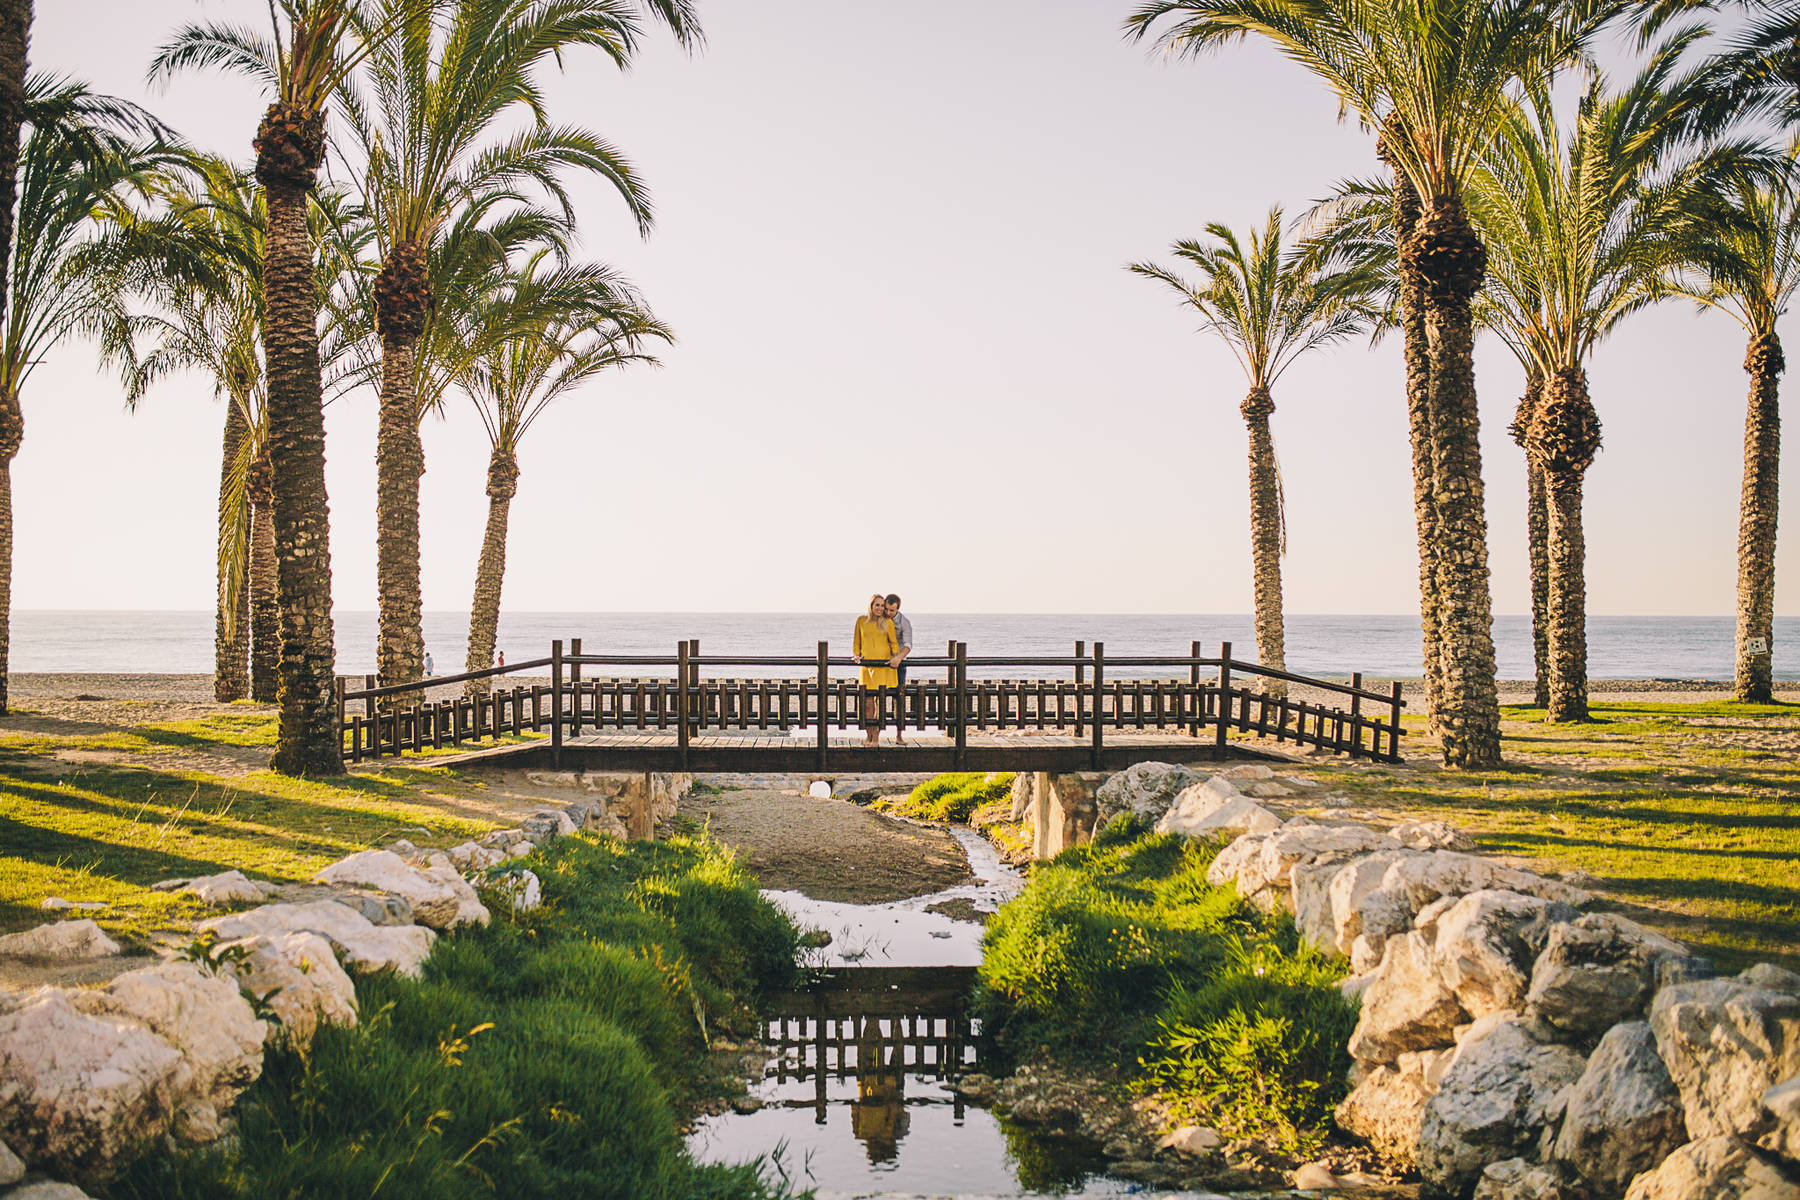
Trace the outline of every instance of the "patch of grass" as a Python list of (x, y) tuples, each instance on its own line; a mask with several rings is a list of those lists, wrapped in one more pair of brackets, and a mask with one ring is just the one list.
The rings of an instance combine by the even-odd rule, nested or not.
[(754, 1163), (733, 1168), (695, 1165), (683, 1146), (674, 1115), (701, 1079), (708, 1024), (748, 1030), (750, 987), (791, 973), (797, 934), (724, 850), (705, 842), (623, 843), (582, 835), (556, 840), (532, 864), (544, 881), (544, 906), (518, 916), (497, 908), (493, 925), (440, 940), (417, 982), (384, 973), (358, 980), (360, 1026), (322, 1029), (307, 1052), (277, 1051), (239, 1105), (237, 1138), (196, 1151), (163, 1150), (129, 1168), (104, 1194), (120, 1200), (231, 1200), (272, 1196), (541, 1197), (646, 1198), (729, 1197), (749, 1200), (787, 1194)]
[(1160, 1089), (1180, 1115), (1299, 1154), (1320, 1143), (1331, 1108), (1342, 1095), (1347, 1041), (1355, 1013), (1334, 986), (1345, 970), (1302, 945), (1289, 917), (1266, 917), (1229, 888), (1213, 888), (1204, 877), (1218, 847), (1150, 833), (1121, 818), (1087, 846), (1077, 847), (1034, 869), (1024, 891), (1000, 910), (988, 925), (980, 974), (985, 1018), (1003, 1054), (1016, 1058), (1041, 1050), (1140, 1071), (1144, 1085)]
[(918, 785), (906, 798), (878, 801), (875, 807), (899, 815), (947, 823), (967, 823), (976, 809), (1009, 796), (1015, 779), (1013, 773), (946, 773)]

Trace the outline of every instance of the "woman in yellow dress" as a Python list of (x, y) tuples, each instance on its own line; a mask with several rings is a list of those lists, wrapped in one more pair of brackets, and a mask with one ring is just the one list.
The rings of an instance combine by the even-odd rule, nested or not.
[(867, 613), (856, 620), (853, 638), (853, 656), (866, 665), (861, 666), (860, 681), (863, 692), (862, 712), (867, 743), (878, 744), (882, 711), (879, 689), (897, 688), (898, 676), (890, 661), (899, 653), (898, 640), (892, 623), (887, 617), (885, 601), (883, 594), (875, 594), (870, 599)]

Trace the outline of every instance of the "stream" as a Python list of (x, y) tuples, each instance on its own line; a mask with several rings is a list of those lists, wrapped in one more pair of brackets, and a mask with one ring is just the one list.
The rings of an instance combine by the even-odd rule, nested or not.
[(989, 914), (1021, 890), (1022, 875), (1002, 862), (991, 843), (964, 828), (950, 827), (967, 854), (974, 881), (922, 897), (871, 905), (819, 901), (790, 890), (764, 892), (803, 928), (830, 931), (830, 945), (807, 953), (806, 965), (817, 969), (812, 987), (774, 999), (762, 1038), (769, 1057), (744, 1109), (704, 1118), (690, 1136), (690, 1148), (700, 1161), (736, 1162), (767, 1154), (795, 1188), (814, 1188), (820, 1200), (1008, 1200), (1053, 1196), (1074, 1200), (1131, 1195), (1199, 1195), (1147, 1191), (1142, 1184), (1108, 1178), (1097, 1147), (1013, 1125), (988, 1110), (966, 1104), (948, 1085), (962, 1073), (979, 1069), (978, 1024), (965, 1013), (961, 994), (980, 961), (981, 925), (928, 910), (948, 904)]

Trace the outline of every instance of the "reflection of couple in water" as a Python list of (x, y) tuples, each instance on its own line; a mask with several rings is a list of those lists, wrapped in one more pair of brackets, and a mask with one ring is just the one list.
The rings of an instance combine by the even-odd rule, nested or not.
[(857, 1069), (857, 1097), (851, 1106), (853, 1136), (864, 1142), (870, 1163), (891, 1162), (897, 1155), (897, 1144), (905, 1135), (909, 1123), (904, 1094), (904, 1071), (900, 1061), (902, 1050), (898, 1045), (889, 1046), (882, 1037), (879, 1018), (862, 1017), (856, 1049)]
[[(877, 745), (883, 720), (882, 690), (902, 688), (905, 682), (905, 660), (914, 647), (911, 622), (900, 613), (901, 597), (892, 593), (871, 595), (866, 615), (856, 620), (853, 642), (853, 656), (861, 663), (862, 713), (867, 743)], [(904, 719), (897, 719), (896, 744), (904, 745)], [(900, 706), (896, 702), (896, 717), (900, 718)]]

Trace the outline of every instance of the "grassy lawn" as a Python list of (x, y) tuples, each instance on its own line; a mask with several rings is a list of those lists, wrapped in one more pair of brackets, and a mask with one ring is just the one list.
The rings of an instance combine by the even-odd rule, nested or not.
[(248, 711), (97, 732), (63, 733), (0, 732), (0, 932), (30, 927), (49, 917), (39, 905), (49, 896), (108, 904), (93, 917), (114, 936), (136, 941), (201, 916), (199, 904), (149, 887), (158, 880), (232, 870), (275, 881), (303, 881), (345, 854), (405, 837), (422, 844), (451, 844), (499, 825), (478, 807), (462, 803), (452, 771), (388, 759), (327, 783), (291, 780), (266, 771), (220, 775), (183, 762), (188, 753), (256, 749), (274, 744), (274, 714)]
[[(1612, 703), (1595, 705), (1590, 725), (1550, 725), (1532, 707), (1503, 708), (1506, 766), (1492, 771), (1447, 771), (1422, 758), (1401, 768), (1355, 767), (1321, 758), (1305, 773), (1355, 797), (1358, 804), (1396, 817), (1443, 817), (1470, 832), (1484, 851), (1530, 859), (1540, 871), (1583, 871), (1596, 878), (1585, 885), (1631, 916), (1696, 946), (1727, 970), (1765, 959), (1800, 967), (1800, 705), (1744, 705), (1727, 701), (1696, 704)], [(1410, 749), (1420, 755), (1429, 743), (1421, 718), (1408, 718)]]

